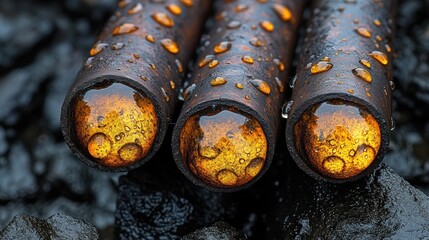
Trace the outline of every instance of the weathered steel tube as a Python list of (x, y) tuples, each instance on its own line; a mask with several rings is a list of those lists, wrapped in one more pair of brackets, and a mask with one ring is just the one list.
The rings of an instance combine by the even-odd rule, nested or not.
[(90, 56), (79, 73), (63, 104), (61, 116), (62, 131), (68, 146), (82, 161), (90, 166), (107, 171), (125, 171), (138, 167), (151, 158), (161, 145), (177, 101), (178, 90), (184, 76), (184, 72), (190, 58), (194, 52), (212, 2), (208, 0), (153, 1), (129, 0), (121, 0), (118, 4), (118, 8), (99, 35), (96, 42), (90, 51)]
[(393, 16), (395, 8), (395, 1), (386, 1), (380, 0), (370, 1), (314, 0), (312, 14), (298, 62), (297, 75), (291, 100), (285, 110), (288, 117), (286, 132), (287, 145), (292, 156), (299, 167), (314, 178), (337, 183), (356, 180), (372, 172), (382, 160), (388, 148), (390, 132), (393, 124), (392, 115), (391, 96), (394, 85), (392, 81), (392, 60)]
[(258, 180), (268, 168), (272, 159), (280, 126), (280, 110), (284, 94), (285, 84), (294, 50), (298, 26), (304, 6), (304, 1), (281, 0), (265, 1), (255, 1), (240, 0), (236, 1), (217, 1), (214, 23), (207, 37), (203, 39), (200, 47), (201, 51), (191, 79), (183, 94), (185, 102), (173, 132), (172, 143), (173, 154), (179, 168), (193, 183), (211, 190), (229, 192), (246, 188)]

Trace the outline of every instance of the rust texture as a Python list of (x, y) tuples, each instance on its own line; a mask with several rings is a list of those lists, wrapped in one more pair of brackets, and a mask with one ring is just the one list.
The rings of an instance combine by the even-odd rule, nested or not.
[[(280, 111), (295, 45), (297, 37), (297, 31), (305, 1), (280, 0), (260, 1), (236, 0), (238, 1), (217, 1), (214, 19), (208, 35), (203, 37), (199, 50), (199, 56), (191, 78), (184, 92), (185, 102), (173, 132), (172, 142), (173, 154), (179, 169), (195, 184), (214, 191), (222, 191), (226, 192), (239, 190), (248, 187), (259, 179), (268, 168), (274, 153), (280, 126)], [(208, 186), (193, 175), (182, 158), (179, 145), (180, 133), (187, 119), (196, 113), (215, 106), (233, 107), (255, 118), (261, 125), (267, 139), (268, 146), (265, 164), (259, 174), (249, 182), (242, 186), (226, 188)], [(252, 80), (263, 80), (269, 87), (269, 94), (265, 85), (258, 88), (252, 84)], [(201, 67), (201, 63), (208, 55), (214, 55), (215, 61)], [(213, 78), (222, 77), (227, 82), (213, 87)]]
[[(372, 172), (382, 160), (388, 147), (392, 122), (392, 112), (391, 95), (393, 90), (391, 86), (393, 82), (392, 71), (393, 52), (391, 48), (393, 36), (395, 1), (374, 0), (366, 1), (319, 0), (313, 3), (312, 14), (305, 36), (298, 63), (296, 81), (293, 89), (293, 93), (287, 114), (289, 116), (286, 131), (287, 146), (294, 160), (300, 168), (313, 177), (317, 179), (338, 183), (356, 180)], [(381, 136), (381, 145), (377, 156), (370, 166), (359, 175), (346, 179), (331, 179), (323, 176), (312, 169), (296, 149), (294, 135), (294, 127), (303, 112), (315, 104), (326, 101), (330, 99), (341, 99), (345, 101), (352, 102), (367, 109), (374, 117), (380, 126)], [(323, 72), (311, 74), (311, 67), (320, 62), (332, 64), (331, 68)], [(366, 70), (372, 76), (372, 80), (368, 79), (368, 75), (353, 73), (354, 68), (360, 68)], [(375, 50), (384, 54), (386, 59), (372, 54)]]
[[(118, 2), (118, 7), (99, 35), (89, 57), (80, 71), (63, 104), (61, 116), (61, 122), (63, 134), (68, 145), (75, 154), (85, 163), (92, 167), (107, 171), (125, 171), (136, 168), (151, 158), (161, 145), (176, 105), (178, 93), (190, 58), (194, 52), (199, 39), (205, 21), (212, 4), (210, 0), (165, 0), (160, 1), (140, 0), (123, 0)], [(158, 120), (158, 132), (151, 150), (143, 159), (132, 165), (125, 167), (110, 167), (101, 165), (89, 157), (77, 142), (73, 127), (73, 104), (76, 98), (84, 92), (95, 87), (113, 82), (122, 83), (129, 86), (150, 99), (154, 106)], [(177, 46), (172, 45), (172, 40)]]

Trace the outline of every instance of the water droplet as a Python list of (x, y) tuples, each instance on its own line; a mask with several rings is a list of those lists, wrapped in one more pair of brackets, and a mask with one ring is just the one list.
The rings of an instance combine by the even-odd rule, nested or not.
[(235, 86), (235, 87), (239, 89), (243, 89), (244, 87), (244, 85), (240, 83), (236, 83)]
[(244, 164), (245, 163), (245, 159), (241, 158), (240, 157), (239, 162), (240, 164)]
[(349, 156), (353, 157), (354, 155), (355, 157), (356, 151), (352, 149), (352, 150), (349, 151)]
[(366, 82), (370, 83), (372, 81), (372, 77), (370, 72), (364, 69), (360, 68), (356, 68), (352, 70), (352, 72), (353, 74)]
[(288, 104), (284, 104), (282, 107), (282, 118), (287, 119), (288, 117), (288, 115), (291, 109), (293, 104), (293, 100), (290, 101), (286, 103)]
[(370, 62), (364, 59), (360, 59), (362, 60), (359, 60), (359, 64), (360, 63), (366, 67), (369, 68), (371, 68), (371, 66)]
[(151, 15), (152, 19), (159, 24), (165, 27), (169, 27), (169, 28), (174, 26), (174, 21), (169, 16), (164, 13), (155, 13)]
[(392, 116), (391, 119), (391, 131), (393, 131), (395, 129), (396, 125), (394, 120)]
[(175, 89), (175, 83), (172, 81), (170, 81), (170, 85), (171, 89)]
[(91, 65), (94, 58), (95, 57), (89, 57), (86, 61), (84, 65), (86, 66), (84, 67), (90, 67), (93, 65)]
[(247, 100), (250, 100), (250, 96), (249, 95), (245, 95), (245, 97), (243, 97)]
[(234, 20), (235, 21), (232, 21), (227, 24), (227, 28), (230, 29), (236, 29), (240, 27), (241, 25), (242, 24), (238, 21)]
[(118, 50), (122, 49), (125, 45), (126, 44), (122, 43), (118, 42), (120, 43), (116, 43), (111, 46), (111, 49), (114, 50)]
[(259, 79), (252, 79), (254, 80), (250, 80), (250, 83), (257, 89), (261, 92), (267, 95), (270, 94), (271, 88), (270, 90), (270, 86), (264, 81)]
[(261, 28), (268, 32), (273, 32), (275, 27), (273, 23), (269, 21), (266, 20), (261, 22), (260, 23)]
[(201, 68), (208, 64), (212, 61), (216, 59), (216, 56), (214, 55), (206, 55), (204, 58), (199, 61), (198, 66)]
[(222, 169), (224, 170), (219, 171), (216, 176), (217, 176), (217, 180), (223, 185), (228, 186), (234, 185), (236, 184), (238, 180), (238, 176), (232, 171), (227, 169)]
[(103, 50), (107, 48), (108, 44), (106, 43), (98, 43), (94, 45), (93, 46), (90, 50), (90, 56), (94, 56), (98, 54), (103, 51)]
[(381, 24), (380, 20), (376, 19), (373, 21), (376, 26), (381, 26)]
[(212, 68), (216, 67), (219, 63), (219, 61), (215, 59), (216, 60), (211, 61), (208, 66), (210, 67), (208, 68)]
[(182, 13), (182, 9), (176, 4), (170, 4), (166, 6), (167, 10), (171, 12), (172, 14), (176, 15), (180, 15)]
[(243, 12), (247, 10), (248, 10), (249, 6), (248, 8), (248, 5), (243, 4), (239, 4), (235, 7), (235, 11), (238, 12)]
[(113, 36), (127, 34), (137, 31), (139, 29), (136, 25), (129, 23), (125, 23), (115, 27), (112, 32), (112, 34)]
[(335, 156), (330, 156), (323, 160), (323, 167), (328, 171), (333, 174), (337, 174), (343, 172), (345, 167), (345, 162), (342, 158)]
[(192, 7), (193, 5), (193, 0), (180, 0), (180, 1), (184, 6), (188, 7)]
[(165, 90), (162, 86), (161, 89), (163, 95), (167, 102), (170, 100), (170, 99)]
[(181, 73), (184, 71), (183, 66), (180, 60), (178, 59), (176, 59), (175, 62), (178, 72)]
[(149, 65), (152, 69), (156, 69), (156, 68), (155, 64), (151, 63)]
[(321, 61), (330, 62), (330, 58), (326, 56), (322, 58)]
[(253, 64), (254, 63), (254, 59), (252, 57), (248, 56), (244, 56), (241, 58), (243, 62), (249, 64)]
[(227, 81), (225, 78), (221, 77), (217, 77), (213, 79), (212, 79), (210, 83), (213, 86), (217, 86), (222, 85), (228, 82)]
[(120, 8), (124, 8), (127, 4), (131, 2), (131, 0), (122, 0), (118, 2), (118, 7)]
[(125, 161), (134, 161), (140, 158), (142, 154), (143, 150), (141, 146), (135, 143), (127, 143), (120, 148), (118, 152), (121, 159)]
[(214, 47), (214, 53), (217, 54), (223, 53), (227, 51), (232, 47), (232, 43), (228, 41), (224, 41), (218, 44)]
[(133, 55), (134, 58), (139, 59), (140, 59), (140, 55), (135, 53)]
[(182, 95), (183, 95), (183, 99), (185, 100), (188, 99), (188, 98), (192, 92), (196, 87), (196, 84), (193, 84), (191, 85), (185, 89)]
[(179, 51), (179, 45), (178, 47), (177, 43), (170, 39), (162, 39), (160, 42), (163, 47), (169, 52), (173, 54), (177, 54)]
[(147, 77), (143, 76), (140, 76), (140, 77), (143, 81), (147, 81)]
[(282, 21), (288, 21), (292, 18), (292, 14), (290, 10), (285, 6), (281, 4), (274, 4), (273, 7), (274, 12), (275, 12)]
[(355, 19), (352, 21), (356, 24), (360, 23), (359, 22), (359, 19)]
[(368, 29), (361, 27), (357, 28), (354, 30), (360, 35), (364, 37), (369, 38), (371, 37), (371, 33)]
[(292, 89), (293, 89), (297, 79), (297, 75), (295, 75), (289, 83), (289, 87)]
[(379, 62), (384, 65), (387, 65), (388, 63), (388, 59), (387, 55), (382, 52), (378, 51), (374, 51), (369, 54), (369, 55), (375, 59)]
[(321, 61), (322, 62), (318, 62), (318, 63), (311, 66), (311, 70), (310, 70), (312, 75), (321, 73), (329, 71), (333, 66), (333, 64), (329, 62)]
[(124, 128), (126, 132), (129, 132), (130, 130), (131, 129), (127, 126), (124, 127)]
[(149, 34), (145, 36), (145, 39), (150, 42), (153, 43), (155, 42), (155, 39), (153, 35), (151, 35)]
[(143, 7), (141, 3), (137, 3), (134, 7), (129, 10), (128, 9), (128, 14), (131, 15), (135, 14), (139, 12), (143, 9)]
[(396, 86), (394, 82), (393, 81), (389, 81), (390, 86), (392, 91), (394, 91)]
[(282, 81), (277, 77), (275, 77), (275, 81), (278, 87), (279, 87), (279, 91), (282, 92), (284, 91), (284, 86), (283, 81)]
[(262, 41), (256, 37), (252, 37), (249, 41), (250, 44), (256, 47), (258, 47), (262, 46)]
[(91, 136), (91, 137), (88, 142), (87, 147), (89, 153), (92, 157), (97, 158), (103, 158), (105, 157), (110, 153), (111, 149), (111, 143), (107, 136), (105, 134), (101, 133), (96, 133)]
[(276, 58), (274, 59), (273, 60), (273, 61), (277, 66), (280, 72), (284, 71), (285, 69), (284, 63), (280, 60)]

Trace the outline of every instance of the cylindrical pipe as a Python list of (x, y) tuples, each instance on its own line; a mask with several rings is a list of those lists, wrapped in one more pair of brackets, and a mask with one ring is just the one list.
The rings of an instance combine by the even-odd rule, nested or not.
[(268, 168), (272, 159), (280, 126), (280, 111), (283, 94), (297, 34), (297, 29), (305, 1), (280, 0), (268, 1), (254, 1), (240, 0), (238, 1), (217, 1), (214, 23), (208, 36), (202, 43), (200, 55), (188, 86), (183, 93), (185, 102), (173, 132), (172, 143), (173, 154), (179, 168), (193, 183), (211, 190), (228, 192), (245, 188), (258, 180)]
[(61, 116), (62, 131), (68, 146), (84, 163), (102, 170), (111, 171), (125, 171), (138, 167), (152, 157), (161, 145), (176, 104), (178, 89), (181, 84), (185, 68), (196, 47), (202, 28), (211, 5), (211, 0), (156, 1), (122, 0), (118, 4), (118, 8), (99, 35), (96, 42), (90, 51), (90, 56), (79, 73), (63, 104)]
[(299, 167), (315, 178), (337, 183), (355, 180), (373, 171), (382, 160), (388, 147), (390, 131), (392, 126), (391, 114), (392, 72), (392, 30), (395, 1), (359, 1), (319, 0), (314, 2), (312, 14), (298, 63), (296, 82), (294, 83), (293, 94), (285, 113), (289, 117), (286, 130), (287, 145), (292, 156)]

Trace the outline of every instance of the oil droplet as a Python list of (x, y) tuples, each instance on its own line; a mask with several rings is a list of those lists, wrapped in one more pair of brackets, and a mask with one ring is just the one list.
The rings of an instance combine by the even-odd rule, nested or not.
[(250, 83), (257, 89), (261, 92), (267, 95), (269, 95), (271, 90), (270, 86), (264, 81), (262, 80), (256, 79), (252, 79), (254, 80), (250, 80)]
[(258, 47), (262, 46), (262, 41), (256, 37), (252, 37), (249, 41), (250, 44), (256, 47)]
[(243, 89), (244, 87), (244, 85), (240, 83), (236, 83), (235, 86), (235, 87), (239, 89)]
[(182, 9), (176, 4), (170, 4), (166, 7), (172, 14), (176, 15), (180, 15), (182, 13)]
[(134, 7), (129, 10), (128, 9), (128, 14), (131, 15), (135, 14), (142, 11), (143, 7), (141, 3), (137, 3)]
[(94, 45), (93, 46), (90, 50), (90, 56), (94, 56), (98, 54), (103, 51), (103, 50), (107, 48), (108, 44), (106, 43), (98, 43)]
[(273, 61), (277, 66), (280, 72), (284, 71), (285, 69), (284, 63), (280, 60), (276, 58), (274, 58)]
[(156, 69), (156, 68), (155, 64), (151, 63), (149, 65), (152, 69)]
[(209, 186), (218, 187), (235, 187), (244, 185), (250, 181), (259, 174), (264, 165), (268, 146), (264, 132), (261, 125), (255, 118), (232, 107), (216, 107), (207, 108), (193, 115), (189, 118), (181, 129), (179, 141), (180, 147), (180, 152), (184, 163), (196, 177)]
[(140, 79), (144, 81), (147, 81), (147, 77), (143, 76), (140, 76)]
[(321, 73), (329, 71), (333, 66), (333, 64), (329, 62), (321, 61), (316, 64), (312, 65), (310, 71), (312, 75)]
[(364, 69), (360, 68), (356, 68), (352, 70), (352, 72), (353, 74), (366, 82), (370, 83), (372, 80), (372, 76), (370, 72)]
[(360, 59), (362, 60), (359, 60), (359, 64), (360, 63), (366, 67), (369, 68), (371, 68), (371, 66), (370, 62), (364, 59)]
[(140, 55), (135, 53), (134, 52), (133, 57), (136, 59), (140, 59)]
[(167, 102), (170, 100), (170, 99), (165, 90), (162, 86), (161, 89), (163, 95)]
[(374, 51), (369, 54), (369, 55), (375, 59), (379, 62), (384, 65), (387, 65), (388, 63), (388, 57), (382, 52), (378, 51)]
[(191, 85), (184, 90), (183, 95), (183, 99), (186, 100), (187, 100), (192, 93), (195, 88), (196, 88), (196, 84), (193, 84)]
[(242, 24), (238, 21), (234, 20), (235, 21), (232, 21), (227, 24), (227, 28), (230, 29), (236, 29), (240, 27), (241, 25)]
[(352, 89), (348, 89), (348, 91), (350, 94), (354, 94), (354, 90)]
[(217, 86), (222, 85), (227, 83), (227, 80), (225, 78), (221, 77), (217, 77), (213, 79), (212, 79), (210, 83), (213, 86)]
[(273, 23), (269, 21), (266, 20), (261, 22), (260, 23), (261, 28), (268, 32), (273, 32), (275, 27)]
[(368, 29), (361, 27), (357, 28), (354, 30), (360, 35), (364, 37), (369, 38), (371, 37), (371, 33)]
[(119, 8), (123, 8), (126, 7), (127, 4), (130, 3), (130, 0), (122, 0), (118, 2), (118, 6)]
[(376, 26), (381, 26), (381, 24), (380, 20), (376, 19), (375, 18), (374, 23)]
[(389, 44), (385, 44), (385, 47), (386, 51), (390, 53), (391, 52), (391, 48)]
[(164, 13), (162, 13), (158, 12), (160, 13), (155, 13), (151, 15), (152, 19), (159, 24), (165, 27), (166, 27), (170, 28), (174, 26), (174, 21), (169, 16)]
[(208, 66), (210, 67), (208, 68), (212, 68), (216, 67), (219, 63), (219, 61), (215, 59), (216, 60), (211, 61)]
[(127, 34), (134, 32), (138, 30), (138, 27), (136, 25), (129, 23), (125, 23), (115, 27), (112, 32), (112, 34), (113, 36)]
[(170, 39), (162, 39), (160, 42), (163, 47), (169, 52), (173, 54), (177, 54), (179, 51), (179, 45), (178, 47), (177, 43)]
[(330, 62), (330, 58), (326, 56), (322, 58), (321, 61)]
[(111, 143), (107, 136), (105, 134), (101, 133), (94, 133), (96, 134), (92, 135), (88, 142), (87, 148), (90, 155), (95, 158), (100, 159), (105, 157), (110, 153), (111, 149)]
[(227, 41), (224, 41), (218, 44), (214, 47), (214, 53), (217, 54), (223, 53), (229, 50), (232, 46), (231, 42)]
[(292, 14), (290, 10), (285, 6), (281, 4), (274, 4), (273, 7), (274, 12), (275, 12), (282, 21), (288, 21), (292, 18)]
[(250, 96), (249, 95), (245, 95), (245, 97), (243, 97), (247, 100), (250, 100)]
[(206, 55), (204, 58), (199, 61), (198, 66), (201, 68), (208, 64), (217, 58), (216, 57), (215, 55)]
[(153, 43), (155, 42), (155, 39), (153, 35), (151, 35), (149, 34), (145, 36), (145, 39), (150, 42)]
[(249, 6), (244, 4), (239, 4), (235, 7), (235, 11), (238, 12), (243, 12), (249, 9)]
[(336, 179), (347, 179), (359, 175), (372, 164), (381, 145), (381, 133), (380, 128), (376, 120), (364, 107), (338, 99), (334, 99), (323, 103), (314, 105), (303, 113), (294, 127), (295, 145), (299, 153), (306, 157), (310, 166), (321, 174), (329, 178)]
[(112, 45), (111, 50), (118, 50), (122, 49), (125, 45), (124, 43), (116, 43)]
[(174, 91), (175, 87), (175, 83), (172, 81), (170, 81), (170, 85), (171, 89), (173, 89)]
[[(89, 158), (104, 166), (113, 167), (124, 167), (134, 163), (148, 154), (157, 135), (158, 127), (158, 120), (154, 106), (148, 97), (139, 93), (129, 86), (119, 83), (113, 83), (88, 90), (80, 95), (73, 103), (73, 115), (74, 133), (79, 144), (88, 155)], [(136, 157), (132, 157), (123, 150), (127, 149), (130, 143), (135, 144), (135, 139), (146, 139), (135, 146)], [(148, 121), (152, 124), (147, 127), (145, 133), (138, 129), (136, 123)]]
[(286, 103), (288, 104), (284, 104), (282, 107), (282, 118), (287, 119), (288, 117), (289, 112), (291, 111), (293, 103), (293, 100), (290, 101)]
[(284, 91), (284, 86), (283, 81), (282, 81), (277, 77), (275, 77), (275, 81), (278, 87), (279, 87), (279, 91), (282, 92)]
[(188, 7), (192, 7), (193, 5), (193, 0), (180, 0), (180, 1), (184, 6)]
[(376, 35), (376, 40), (378, 41), (382, 41), (382, 37), (378, 35)]
[(135, 161), (141, 158), (142, 156), (142, 152), (143, 150), (141, 146), (136, 143), (128, 143), (121, 147), (121, 148), (118, 153), (119, 153), (120, 158), (125, 161)]
[(184, 71), (183, 66), (180, 60), (179, 59), (175, 59), (175, 62), (178, 72), (181, 73)]
[(241, 58), (243, 62), (249, 64), (253, 64), (254, 63), (254, 59), (252, 57), (248, 56), (244, 56)]

